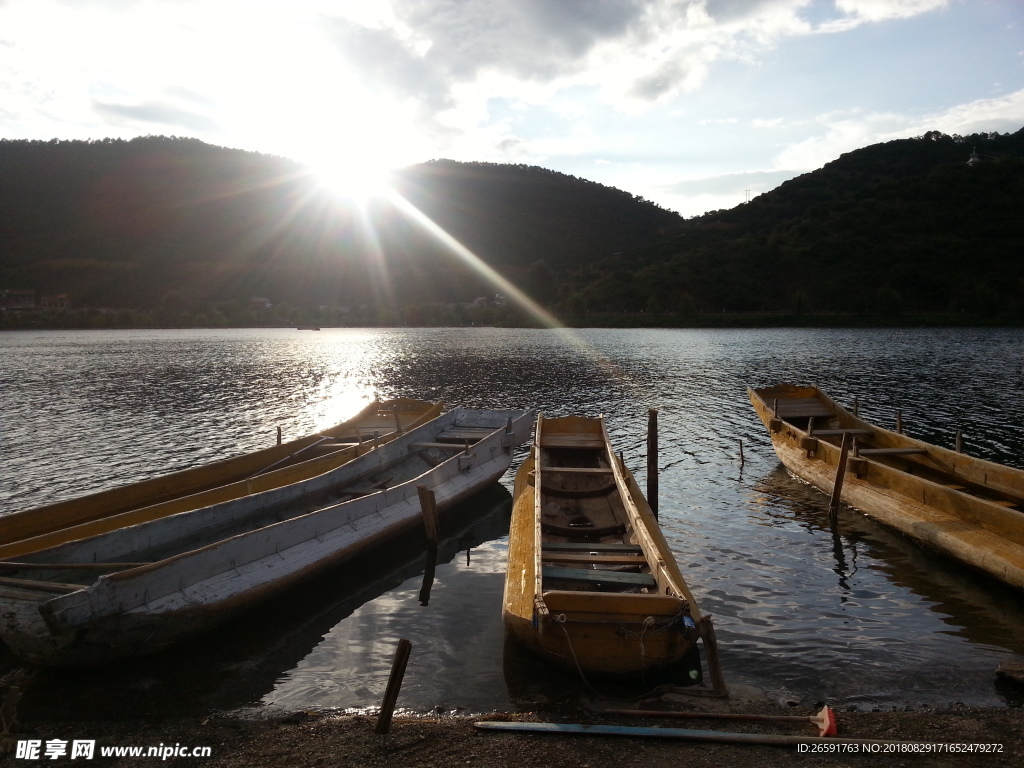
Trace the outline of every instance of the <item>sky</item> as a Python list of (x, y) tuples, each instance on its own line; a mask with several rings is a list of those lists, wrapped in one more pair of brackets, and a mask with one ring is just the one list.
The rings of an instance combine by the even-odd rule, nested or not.
[(538, 165), (626, 190), (689, 217), (739, 204), (859, 147), (936, 130), (950, 134), (1015, 131), (1024, 126), (1024, 1), (1011, 0), (0, 0), (0, 138), (49, 140), (172, 135), (293, 158), (351, 190), (374, 188), (386, 170), (436, 158)]

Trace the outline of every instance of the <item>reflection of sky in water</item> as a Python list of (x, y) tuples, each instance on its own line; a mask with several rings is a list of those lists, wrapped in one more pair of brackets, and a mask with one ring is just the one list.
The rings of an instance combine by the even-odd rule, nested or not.
[(507, 704), (500, 656), (504, 633), (500, 612), (507, 547), (504, 539), (472, 550), (469, 567), (461, 554), (451, 563), (437, 566), (428, 606), (421, 606), (419, 596), (423, 578), (415, 576), (393, 590), (363, 605), (332, 629), (315, 649), (281, 680), (263, 701), (287, 708), (309, 706), (363, 707), (380, 701), (393, 658), (388, 654), (402, 637), (411, 640), (413, 649), (403, 683), (400, 700), (403, 707), (425, 709), (432, 707), (482, 709), (499, 708)]
[[(908, 434), (948, 446), (962, 425), (969, 453), (1024, 467), (1024, 345), (1018, 329), (578, 331), (594, 354), (585, 354), (555, 331), (491, 329), (328, 329), (318, 333), (268, 330), (0, 333), (1, 511), (24, 508), (272, 444), (278, 425), (289, 439), (342, 420), (374, 396), (411, 396), (473, 406), (538, 407), (552, 415), (605, 413), (616, 448), (624, 451), (642, 486), (647, 408), (660, 408), (660, 505), (665, 533), (704, 611), (714, 615), (727, 678), (818, 700), (998, 703), (991, 674), (1000, 661), (1024, 650), (1024, 616), (1016, 595), (845, 509), (836, 536), (827, 528), (826, 497), (781, 471), (765, 431), (746, 398), (745, 386), (787, 381), (817, 383), (844, 404), (859, 396), (864, 417), (890, 427), (899, 408)], [(398, 636), (415, 644), (401, 700), (404, 705), (484, 708), (508, 701), (502, 677), (500, 603), (503, 550), (498, 542), (475, 551), (471, 568), (461, 560), (440, 567), (429, 607), (418, 606), (418, 578), (370, 602), (345, 619), (264, 697), (279, 703), (334, 706), (377, 704)]]

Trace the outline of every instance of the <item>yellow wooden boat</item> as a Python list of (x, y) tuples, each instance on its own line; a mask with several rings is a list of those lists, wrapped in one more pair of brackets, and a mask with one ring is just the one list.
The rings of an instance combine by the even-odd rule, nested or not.
[(781, 385), (749, 390), (749, 397), (758, 415), (768, 429), (775, 452), (790, 472), (830, 494), (834, 490), (844, 434), (848, 441), (848, 459), (841, 485), (841, 500), (874, 519), (899, 530), (927, 546), (984, 571), (1015, 587), (1024, 588), (1024, 471), (972, 457), (877, 427), (846, 411), (814, 386)]
[(681, 659), (698, 640), (701, 615), (648, 504), (628, 469), (612, 450), (603, 418), (567, 417), (546, 419), (540, 416), (531, 453), (516, 475), (502, 618), (508, 630), (526, 646), (553, 661), (585, 675), (627, 676), (668, 665)]
[(300, 482), (327, 472), (415, 427), (434, 419), (443, 412), (443, 403), (400, 398), (384, 401), (374, 401), (350, 419), (324, 431), (262, 450), (73, 499), (0, 516), (0, 558), (9, 558), (148, 521)]

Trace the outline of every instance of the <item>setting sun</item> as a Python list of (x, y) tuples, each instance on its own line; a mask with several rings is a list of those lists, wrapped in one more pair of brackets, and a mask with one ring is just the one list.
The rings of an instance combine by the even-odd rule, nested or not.
[(350, 157), (342, 159), (336, 158), (317, 163), (308, 163), (311, 171), (317, 180), (318, 184), (340, 198), (359, 203), (363, 203), (387, 196), (390, 190), (389, 179), (391, 171), (382, 165), (365, 162)]

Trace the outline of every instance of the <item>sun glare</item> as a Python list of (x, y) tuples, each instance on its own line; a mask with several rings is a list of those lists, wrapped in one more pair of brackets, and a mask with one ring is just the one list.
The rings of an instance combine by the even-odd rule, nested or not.
[(374, 199), (386, 197), (390, 189), (389, 180), (391, 170), (381, 166), (348, 158), (344, 160), (332, 160), (310, 165), (321, 186), (340, 198), (362, 204)]

